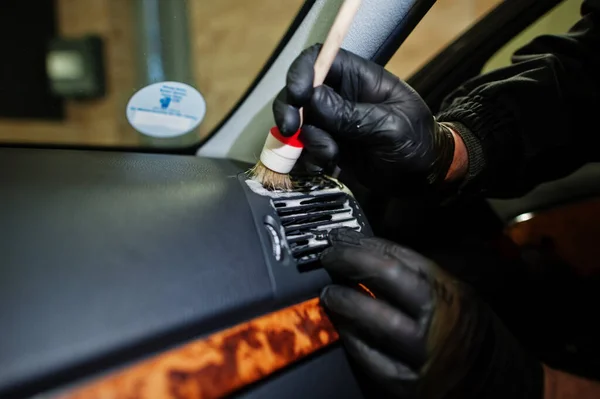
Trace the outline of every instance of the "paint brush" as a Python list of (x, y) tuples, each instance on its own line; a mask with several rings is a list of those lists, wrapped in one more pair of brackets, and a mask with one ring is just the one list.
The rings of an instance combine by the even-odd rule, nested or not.
[[(289, 191), (294, 187), (289, 174), (302, 153), (303, 145), (299, 138), (301, 125), (297, 132), (289, 137), (282, 136), (277, 127), (271, 128), (264, 145), (259, 161), (249, 172), (253, 179), (259, 182), (266, 188), (270, 190), (282, 190)], [(341, 6), (325, 41), (322, 46), (314, 66), (314, 75), (313, 88), (322, 85), (349, 29), (352, 22), (361, 4), (361, 0), (345, 0)], [(299, 113), (302, 126), (302, 108)]]

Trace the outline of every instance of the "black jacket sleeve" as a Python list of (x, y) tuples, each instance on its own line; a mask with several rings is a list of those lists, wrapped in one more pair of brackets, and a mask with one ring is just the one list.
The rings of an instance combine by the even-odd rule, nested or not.
[(493, 197), (512, 197), (522, 195), (540, 183), (567, 175), (585, 163), (600, 160), (600, 0), (585, 0), (581, 9), (582, 19), (565, 35), (550, 35), (540, 36), (514, 54), (511, 65), (474, 78), (453, 92), (444, 103), (437, 120), (457, 123), (459, 132), (466, 144), (469, 157), (469, 172), (463, 187), (466, 191), (478, 192)]

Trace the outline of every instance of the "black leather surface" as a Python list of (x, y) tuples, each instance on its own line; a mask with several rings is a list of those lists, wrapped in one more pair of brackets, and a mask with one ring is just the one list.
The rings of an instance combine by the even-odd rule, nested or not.
[(174, 343), (176, 332), (186, 330), (198, 335), (274, 308), (272, 285), (246, 199), (235, 175), (241, 170), (227, 161), (174, 156), (45, 150), (0, 149), (0, 393), (53, 375), (160, 338), (162, 346)]

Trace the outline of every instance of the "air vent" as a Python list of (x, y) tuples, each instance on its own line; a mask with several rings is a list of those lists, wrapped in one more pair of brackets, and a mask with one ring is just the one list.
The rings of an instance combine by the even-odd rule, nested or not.
[(323, 191), (318, 190), (313, 193), (299, 196), (279, 198), (272, 200), (283, 227), (289, 248), (298, 265), (304, 265), (315, 262), (323, 250), (328, 247), (327, 235), (330, 230), (341, 227), (347, 227), (360, 230), (361, 228), (356, 216), (349, 195), (342, 191), (327, 189)]

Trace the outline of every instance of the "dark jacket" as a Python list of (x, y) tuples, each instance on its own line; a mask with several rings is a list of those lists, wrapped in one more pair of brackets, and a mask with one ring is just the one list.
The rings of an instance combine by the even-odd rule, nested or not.
[(438, 121), (459, 122), (461, 136), (466, 143), (469, 156), (469, 171), (464, 190), (483, 193), (493, 197), (508, 197), (522, 195), (539, 183), (565, 176), (587, 162), (600, 160), (600, 0), (585, 0), (581, 10), (582, 18), (567, 34), (540, 36), (514, 54), (511, 65), (474, 78), (455, 90), (444, 102)]

